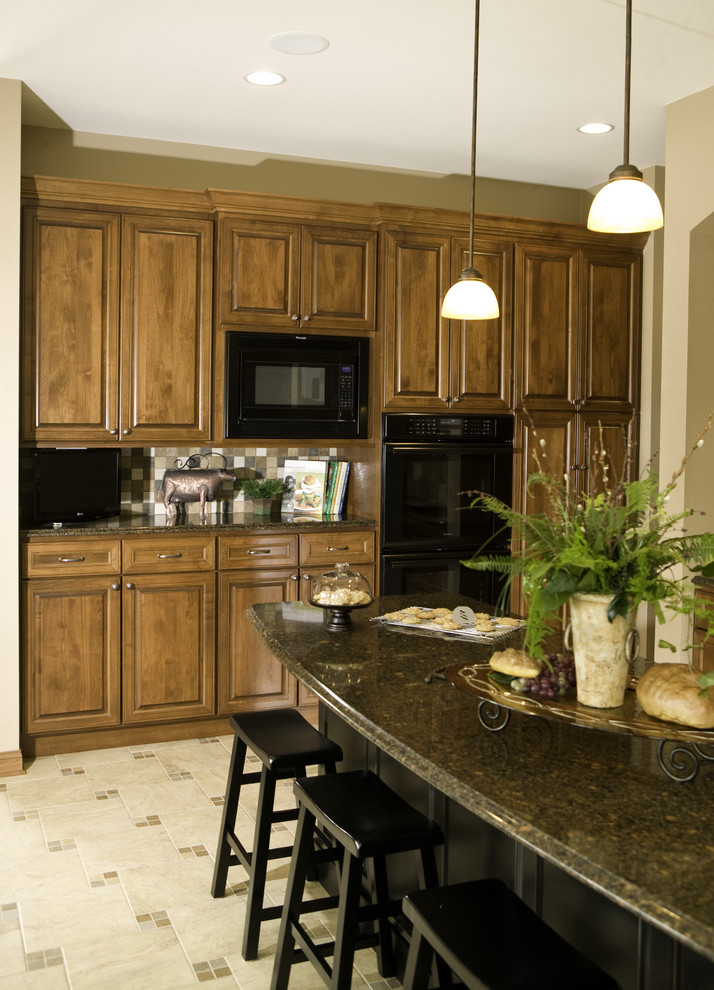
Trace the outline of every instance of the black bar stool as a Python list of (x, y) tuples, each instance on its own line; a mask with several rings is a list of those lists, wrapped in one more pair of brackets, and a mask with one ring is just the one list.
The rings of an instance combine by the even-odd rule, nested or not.
[(427, 990), (434, 951), (441, 958), (469, 990), (618, 990), (618, 984), (605, 972), (582, 955), (543, 921), (514, 893), (501, 880), (486, 879), (411, 893), (404, 898), (403, 909), (413, 927), (402, 990)]
[[(292, 964), (309, 960), (330, 990), (350, 990), (355, 949), (367, 946), (376, 946), (379, 972), (384, 976), (394, 976), (395, 965), (390, 920), (401, 915), (401, 899), (390, 900), (386, 860), (389, 854), (411, 851), (419, 852), (420, 884), (433, 888), (438, 882), (434, 848), (444, 841), (438, 825), (405, 802), (371, 771), (359, 770), (296, 780), (294, 787), (299, 814), (270, 990), (287, 990)], [(341, 863), (339, 894), (303, 903), (303, 893), (308, 870), (326, 850), (314, 850), (313, 835), (316, 827), (333, 841), (332, 859)], [(317, 945), (301, 922), (301, 915), (337, 906), (336, 940)], [(371, 888), (367, 904), (360, 904), (365, 876)], [(360, 934), (360, 922), (369, 922), (369, 931)], [(334, 955), (333, 964), (329, 966), (325, 957)]]
[[(281, 906), (262, 906), (269, 860), (290, 857), (293, 845), (270, 848), (271, 826), (276, 823), (297, 820), (298, 809), (276, 810), (274, 806), (276, 781), (305, 775), (307, 767), (322, 766), (329, 775), (335, 774), (335, 764), (343, 758), (342, 749), (308, 723), (297, 710), (287, 708), (236, 714), (229, 721), (235, 734), (227, 783), (211, 891), (213, 897), (224, 897), (228, 870), (232, 865), (242, 865), (249, 876), (242, 954), (246, 960), (257, 958), (261, 921), (280, 917)], [(242, 786), (259, 782), (260, 786), (252, 852), (248, 851), (235, 834), (235, 828)], [(245, 771), (247, 748), (262, 761), (261, 771)]]

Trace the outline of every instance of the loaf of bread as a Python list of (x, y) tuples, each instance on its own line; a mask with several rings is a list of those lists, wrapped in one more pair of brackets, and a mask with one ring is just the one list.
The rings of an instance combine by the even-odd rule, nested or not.
[(541, 662), (530, 657), (522, 650), (510, 648), (503, 651), (494, 653), (490, 659), (489, 664), (495, 671), (515, 677), (533, 678), (538, 676), (542, 666)]
[(700, 675), (692, 670), (688, 665), (679, 663), (659, 663), (647, 669), (637, 684), (636, 695), (644, 711), (652, 717), (694, 728), (705, 729), (714, 728), (714, 700), (710, 689), (706, 697), (700, 697), (700, 687), (696, 680)]

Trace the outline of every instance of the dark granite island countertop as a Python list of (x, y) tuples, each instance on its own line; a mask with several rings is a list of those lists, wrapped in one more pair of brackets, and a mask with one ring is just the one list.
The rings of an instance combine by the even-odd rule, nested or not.
[[(248, 611), (250, 621), (277, 658), (347, 724), (447, 797), (547, 860), (709, 960), (714, 960), (714, 836), (713, 767), (704, 764), (694, 781), (685, 783), (667, 778), (657, 761), (657, 740), (585, 728), (514, 712), (505, 730), (496, 734), (478, 723), (476, 697), (430, 675), (447, 665), (487, 658), (493, 647), (440, 636), (418, 635), (371, 621), (376, 616), (415, 601), (405, 598), (383, 598), (353, 614), (353, 628), (340, 634), (327, 631), (322, 613), (300, 604), (258, 604)], [(465, 600), (444, 595), (423, 597), (417, 604), (457, 606)], [(535, 722), (548, 729), (533, 733)]]

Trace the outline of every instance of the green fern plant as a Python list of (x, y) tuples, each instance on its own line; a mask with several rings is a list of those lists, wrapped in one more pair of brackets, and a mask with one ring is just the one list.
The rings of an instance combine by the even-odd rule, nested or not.
[[(660, 488), (658, 476), (649, 468), (635, 481), (626, 481), (631, 459), (629, 452), (620, 480), (610, 484), (610, 462), (601, 438), (595, 456), (600, 490), (596, 495), (573, 491), (566, 477), (562, 483), (543, 467), (547, 457), (543, 439), (536, 454), (538, 471), (528, 478), (527, 494), (540, 485), (546, 496), (547, 512), (528, 514), (516, 511), (490, 495), (475, 492), (471, 507), (492, 511), (512, 532), (513, 553), (511, 557), (482, 555), (485, 547), (463, 565), (472, 569), (498, 571), (505, 575), (501, 601), (506, 602), (512, 580), (519, 574), (523, 579), (523, 593), (527, 605), (525, 647), (534, 657), (545, 658), (543, 643), (563, 605), (577, 592), (593, 592), (611, 595), (607, 613), (610, 621), (643, 603), (651, 607), (659, 623), (665, 622), (665, 611), (701, 618), (714, 633), (714, 624), (704, 602), (696, 596), (690, 583), (676, 576), (678, 565), (708, 576), (714, 575), (714, 535), (687, 533), (682, 523), (694, 512), (688, 508), (670, 515), (666, 507), (691, 454), (703, 444), (703, 436), (712, 426), (712, 414), (667, 486)], [(663, 640), (659, 644), (674, 651), (677, 647)]]
[(283, 492), (283, 481), (276, 479), (247, 478), (241, 481), (240, 487), (245, 497), (252, 499), (266, 499), (275, 497)]

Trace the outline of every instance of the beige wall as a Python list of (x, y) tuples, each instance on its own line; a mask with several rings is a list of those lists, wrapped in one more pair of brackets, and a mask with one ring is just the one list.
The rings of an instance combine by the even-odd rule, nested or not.
[[(468, 211), (470, 201), (469, 177), (362, 167), (296, 159), (272, 158), (253, 153), (146, 140), (78, 133), (53, 127), (24, 127), (22, 145), (22, 171), (24, 175), (48, 175), (195, 189), (217, 188), (363, 203), (382, 202)], [(587, 191), (532, 184), (477, 178), (477, 212), (519, 216), (584, 224), (592, 197)]]
[[(659, 438), (661, 478), (667, 481), (679, 467), (683, 455), (694, 440), (714, 405), (714, 322), (712, 312), (714, 269), (714, 167), (714, 87), (671, 105), (667, 111), (666, 193), (662, 295), (661, 380), (659, 391)], [(687, 524), (691, 530), (714, 530), (714, 429), (702, 449), (695, 455), (670, 504), (673, 512), (685, 506), (708, 514), (694, 516)], [(672, 642), (687, 642), (690, 636), (686, 624), (670, 623), (665, 633)], [(672, 659), (671, 652), (658, 652), (658, 659)]]
[(0, 248), (0, 335), (2, 342), (3, 359), (0, 368), (0, 460), (3, 465), (3, 484), (6, 495), (6, 522), (4, 526), (3, 570), (0, 576), (0, 627), (2, 631), (3, 646), (0, 658), (0, 766), (9, 771), (8, 763), (17, 762), (19, 743), (19, 693), (18, 528), (16, 502), (11, 493), (18, 492), (18, 414), (19, 396), (18, 353), (19, 331), (20, 154), (21, 117), (19, 81), (0, 79)]

